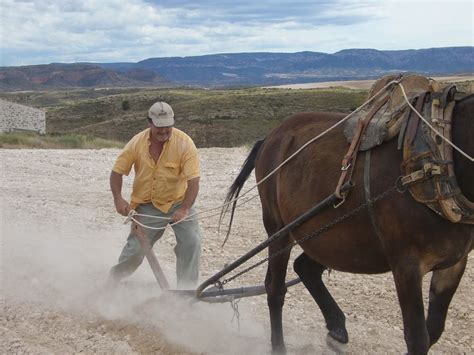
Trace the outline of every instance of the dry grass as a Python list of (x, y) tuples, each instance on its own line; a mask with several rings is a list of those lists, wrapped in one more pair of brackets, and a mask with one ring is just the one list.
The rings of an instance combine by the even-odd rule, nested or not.
[(64, 135), (41, 135), (33, 133), (18, 133), (14, 132), (12, 133), (0, 133), (0, 148), (15, 149), (35, 148), (46, 149), (91, 149), (114, 148), (119, 148), (123, 146), (123, 143), (89, 136), (77, 135), (72, 135), (68, 134)]
[[(47, 132), (65, 134), (84, 135), (125, 142), (138, 132), (147, 126), (147, 110), (155, 101), (162, 100), (171, 104), (175, 112), (177, 127), (189, 133), (198, 147), (228, 147), (249, 144), (267, 135), (269, 131), (294, 113), (308, 111), (328, 111), (349, 112), (365, 101), (366, 91), (342, 89), (308, 90), (283, 90), (254, 88), (226, 90), (183, 89), (151, 89), (115, 91), (110, 95), (98, 95), (96, 91), (87, 90), (81, 93), (77, 91), (66, 92), (21, 93), (10, 99), (24, 104), (46, 108)], [(124, 100), (130, 104), (127, 110), (122, 109)]]
[[(248, 88), (220, 90), (193, 89), (187, 88), (161, 89), (133, 89), (83, 90), (16, 93), (4, 94), (0, 96), (9, 100), (36, 107), (40, 107), (46, 110), (47, 132), (51, 134), (80, 135), (122, 142), (128, 141), (133, 135), (147, 127), (147, 110), (156, 100), (165, 101), (171, 104), (175, 112), (176, 126), (190, 134), (198, 147), (228, 147), (252, 144), (255, 140), (265, 137), (271, 130), (293, 114), (300, 112), (326, 111), (350, 113), (366, 100), (367, 88), (373, 81), (368, 81), (317, 83), (324, 88), (309, 88), (297, 90), (286, 88)], [(447, 82), (455, 82), (460, 91), (473, 93), (473, 82), (471, 77), (436, 78)], [(124, 102), (128, 103), (124, 111)]]

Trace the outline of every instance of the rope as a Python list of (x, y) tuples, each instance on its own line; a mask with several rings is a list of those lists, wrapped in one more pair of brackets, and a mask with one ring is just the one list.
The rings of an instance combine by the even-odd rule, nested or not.
[[(167, 226), (163, 227), (152, 227), (144, 224), (135, 218), (137, 216), (159, 219), (171, 220), (171, 218), (137, 213), (135, 210), (131, 210), (124, 223), (125, 224), (132, 220), (139, 225), (145, 228), (152, 230), (163, 230), (167, 228)], [(181, 223), (185, 221), (192, 221), (199, 220), (199, 218), (191, 218), (201, 213), (195, 213), (183, 219), (173, 223), (168, 224), (171, 226)], [(259, 196), (257, 193), (236, 206), (238, 207), (242, 206), (246, 204), (250, 201)], [(220, 215), (220, 212), (206, 216), (207, 218), (215, 216)], [(204, 211), (204, 212), (208, 212), (216, 209), (215, 208)]]
[(238, 305), (241, 299), (237, 299), (233, 298), (232, 299), (230, 302), (231, 307), (234, 312), (233, 316), (231, 320), (231, 323), (236, 319), (238, 327), (239, 332), (240, 330), (240, 314)]
[[(382, 88), (373, 96), (365, 102), (355, 110), (333, 125), (315, 137), (308, 141), (267, 175), (259, 181), (251, 188), (242, 194), (238, 197), (226, 203), (229, 204), (244, 196), (252, 190), (259, 186), (259, 185), (265, 181), (289, 161), (293, 158), (309, 145), (325, 135), (338, 126), (346, 121), (356, 113), (374, 100), (383, 92), (390, 86), (394, 84), (399, 84), (399, 80), (392, 80)], [(225, 204), (222, 206), (223, 208), (226, 204)]]
[(140, 214), (135, 211), (135, 213), (133, 213), (133, 216), (139, 216), (151, 218), (158, 219), (170, 220), (172, 218), (168, 217), (158, 216), (152, 215)]
[[(309, 145), (322, 137), (346, 121), (356, 113), (363, 109), (367, 105), (373, 101), (389, 87), (395, 84), (399, 84), (401, 79), (392, 80), (383, 87), (375, 94), (355, 110), (327, 129), (315, 137), (308, 141), (267, 175), (259, 181), (252, 187), (237, 197), (220, 206), (192, 214), (183, 219), (172, 224), (170, 224), (171, 226), (175, 224), (190, 220), (196, 220), (194, 219), (190, 219), (199, 215), (213, 211), (218, 209), (219, 210), (230, 205), (248, 194), (269, 178), (288, 162)], [(132, 217), (132, 219), (143, 227), (156, 230), (161, 230), (167, 227), (152, 228), (154, 227), (148, 227), (138, 222)], [(258, 196), (258, 194), (252, 196), (242, 204), (240, 206), (246, 203), (250, 200)], [(220, 213), (212, 215), (210, 217), (220, 214)], [(146, 217), (152, 217), (151, 215)]]
[[(346, 121), (356, 113), (363, 109), (367, 105), (373, 101), (389, 87), (395, 84), (400, 86), (404, 98), (411, 110), (413, 110), (427, 126), (450, 145), (461, 154), (472, 162), (474, 162), (474, 158), (470, 156), (441, 134), (422, 116), (410, 102), (408, 98), (401, 82), (403, 80), (403, 76), (401, 79), (393, 80), (388, 83), (383, 87), (374, 95), (361, 105), (355, 110), (333, 125), (315, 137), (308, 141), (290, 156), (281, 163), (253, 186), (239, 196), (219, 206), (195, 213), (190, 215), (185, 218), (170, 224), (170, 226), (187, 221), (192, 221), (201, 219), (196, 217), (217, 210), (221, 210), (247, 195), (248, 194), (269, 178), (304, 149), (309, 145), (322, 137)], [(171, 220), (172, 218), (149, 215), (139, 214), (135, 212), (132, 216), (127, 217), (126, 224), (130, 219), (145, 228), (156, 230), (162, 230), (167, 227), (150, 227), (143, 224), (136, 220), (133, 216), (142, 216), (146, 217)], [(258, 192), (257, 193), (235, 207), (239, 207), (247, 203), (258, 196)], [(200, 218), (207, 218), (222, 214), (219, 212), (214, 214), (208, 215)]]

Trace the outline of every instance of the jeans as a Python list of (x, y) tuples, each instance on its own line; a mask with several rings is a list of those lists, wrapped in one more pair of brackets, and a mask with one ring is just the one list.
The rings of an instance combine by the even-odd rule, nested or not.
[[(177, 284), (178, 288), (196, 288), (199, 274), (199, 264), (201, 249), (201, 236), (198, 222), (195, 217), (191, 217), (192, 220), (182, 222), (172, 226), (176, 239), (177, 244), (174, 249), (176, 256), (176, 264)], [(136, 238), (131, 230), (126, 243), (119, 257), (118, 264), (112, 267), (110, 274), (113, 279), (119, 280), (132, 274), (143, 261), (144, 255), (139, 242)], [(140, 214), (171, 218), (176, 210), (181, 206), (181, 202), (176, 204), (165, 214), (150, 203), (140, 205), (136, 208), (136, 212)], [(139, 221), (145, 225), (156, 228), (164, 227), (171, 222), (170, 220), (139, 216)], [(165, 229), (157, 230), (143, 228), (145, 234), (149, 240), (151, 247), (163, 234)], [(195, 208), (191, 207), (189, 215), (195, 214)]]

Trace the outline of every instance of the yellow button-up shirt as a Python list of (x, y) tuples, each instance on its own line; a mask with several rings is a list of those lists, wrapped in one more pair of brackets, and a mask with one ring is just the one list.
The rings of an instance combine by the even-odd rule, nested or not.
[(148, 128), (134, 136), (126, 145), (118, 157), (112, 170), (117, 173), (128, 176), (133, 165), (135, 173), (130, 208), (134, 209), (140, 204), (152, 202), (154, 206), (165, 213), (169, 211), (172, 205), (184, 199), (184, 195), (187, 188), (187, 181), (200, 176), (200, 165), (198, 153), (193, 141), (189, 136), (177, 128), (173, 128), (170, 139), (164, 143), (163, 149), (157, 162), (154, 161), (149, 152), (150, 140), (150, 129)]

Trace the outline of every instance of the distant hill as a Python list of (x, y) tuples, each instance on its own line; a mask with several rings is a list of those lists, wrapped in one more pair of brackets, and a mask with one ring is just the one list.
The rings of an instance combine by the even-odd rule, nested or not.
[(15, 67), (0, 67), (0, 91), (61, 88), (124, 87), (152, 87), (175, 86), (221, 87), (270, 85), (329, 81), (371, 79), (388, 73), (401, 72), (415, 72), (427, 75), (473, 74), (474, 70), (474, 47), (447, 47), (413, 50), (383, 51), (372, 49), (349, 49), (330, 54), (315, 52), (281, 53), (240, 53), (182, 57), (152, 58), (135, 63), (126, 62), (116, 63), (95, 63), (55, 64)]
[(165, 82), (155, 72), (140, 68), (132, 68), (126, 72), (119, 72), (105, 68), (99, 65), (84, 63), (76, 63), (72, 64), (54, 64), (13, 67), (0, 67), (0, 91), (29, 90), (54, 89), (88, 88), (101, 87), (128, 87), (151, 86), (162, 86)]

